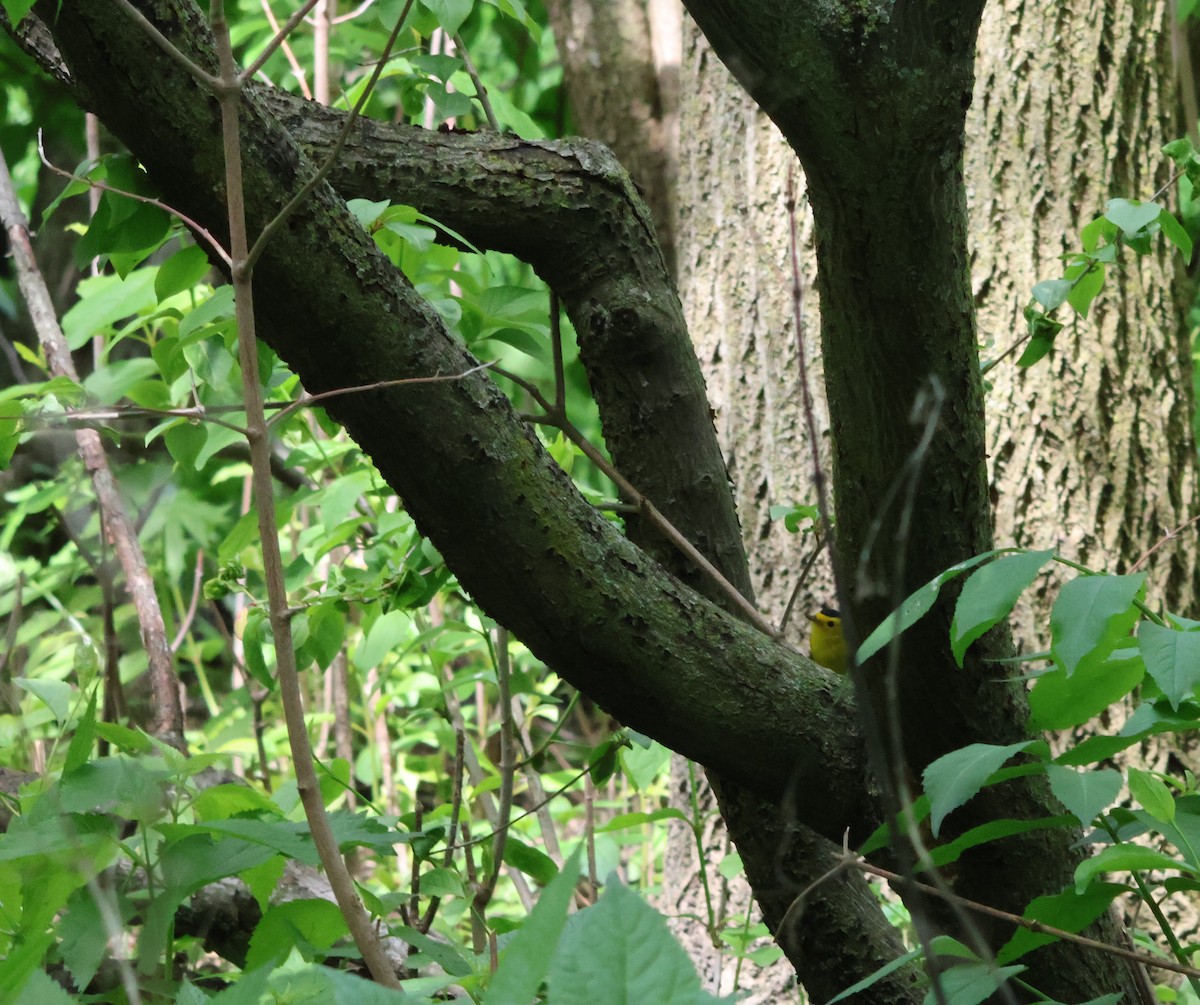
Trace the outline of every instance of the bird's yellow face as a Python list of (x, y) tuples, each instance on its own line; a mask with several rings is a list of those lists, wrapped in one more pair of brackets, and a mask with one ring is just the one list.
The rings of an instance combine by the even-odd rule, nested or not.
[(824, 607), (818, 613), (806, 615), (812, 625), (810, 636), (810, 651), (813, 661), (839, 674), (845, 674), (848, 668), (849, 656), (839, 612), (829, 607)]

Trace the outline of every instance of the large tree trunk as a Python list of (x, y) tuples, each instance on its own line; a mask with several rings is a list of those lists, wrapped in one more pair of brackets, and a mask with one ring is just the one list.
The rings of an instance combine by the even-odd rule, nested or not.
[[(968, 118), (966, 169), (972, 227), (972, 273), (985, 356), (995, 357), (1024, 334), (1021, 313), (1037, 281), (1061, 277), (1061, 255), (1080, 248), (1078, 232), (1115, 197), (1158, 199), (1174, 209), (1176, 193), (1162, 145), (1183, 133), (1171, 64), (1170, 0), (1119, 0), (1102, 4), (995, 0), (987, 6), (981, 27), (975, 95)], [(999, 543), (1041, 548), (1056, 546), (1069, 558), (1094, 568), (1123, 572), (1194, 515), (1197, 496), (1185, 269), (1178, 252), (1161, 240), (1153, 253), (1139, 259), (1126, 252), (1126, 267), (1112, 274), (1087, 320), (1067, 325), (1050, 358), (1025, 371), (1010, 358), (988, 372), (989, 450), (996, 490), (996, 524)], [(1197, 533), (1190, 529), (1154, 552), (1146, 563), (1152, 602), (1188, 612), (1197, 600)], [(1037, 650), (1046, 639), (1050, 582), (1021, 611), (1020, 634)]]
[[(1179, 252), (1162, 240), (1152, 252), (1112, 274), (1086, 321), (1071, 324), (1059, 335), (1053, 355), (1028, 370), (1017, 369), (1013, 356), (990, 371), (988, 443), (995, 489), (998, 542), (1036, 548), (1056, 547), (1067, 557), (1093, 568), (1126, 573), (1146, 555), (1150, 603), (1190, 614), (1198, 598), (1196, 528), (1165, 540), (1194, 516), (1197, 498), (1191, 364), (1186, 312), (1191, 286)], [(1176, 192), (1161, 146), (1183, 133), (1170, 44), (1173, 3), (1141, 0), (1096, 4), (992, 0), (981, 23), (975, 97), (968, 119), (966, 170), (972, 226), (973, 271), (981, 340), (992, 345), (984, 355), (995, 357), (1022, 335), (1021, 311), (1037, 281), (1061, 276), (1060, 255), (1079, 249), (1078, 233), (1113, 197), (1152, 198), (1175, 210)], [(1013, 624), (1023, 648), (1036, 652), (1048, 648), (1049, 611), (1061, 578), (1046, 577), (1022, 599)], [(1195, 743), (1170, 735), (1151, 739), (1125, 755), (1155, 770), (1170, 770), (1173, 759), (1197, 771)], [(1178, 936), (1186, 942), (1200, 925), (1195, 903), (1175, 898), (1166, 907)], [(1105, 716), (1105, 727), (1117, 730), (1124, 712)], [(1087, 73), (1062, 72), (1057, 66), (1087, 65)], [(1043, 57), (1048, 48), (1059, 54), (1052, 64)]]
[[(680, 293), (691, 336), (704, 370), (716, 426), (731, 478), (756, 599), (773, 623), (779, 624), (794, 588), (801, 587), (787, 636), (805, 649), (803, 614), (834, 596), (829, 562), (820, 560), (804, 585), (796, 581), (814, 541), (787, 532), (782, 521), (769, 518), (772, 504), (815, 503), (812, 460), (803, 426), (793, 307), (785, 188), (789, 172), (803, 185), (792, 149), (716, 57), (690, 18), (686, 19), (681, 82), (680, 129), (689, 141), (681, 146), (677, 201), (680, 211), (676, 240)], [(690, 831), (673, 827), (664, 892), (672, 913), (701, 913), (705, 905), (695, 871), (708, 867), (711, 883), (729, 842), (718, 818), (707, 835), (708, 863), (699, 863)], [(786, 988), (788, 975), (778, 967), (761, 974), (743, 963), (740, 990), (750, 989), (749, 1002), (770, 1001)], [(727, 983), (738, 966), (694, 934), (685, 943), (715, 984), (720, 969)], [(797, 891), (827, 871), (836, 848), (804, 848), (805, 871), (797, 871)], [(811, 221), (801, 205), (798, 225), (808, 290), (814, 285), (815, 267), (811, 250)], [(818, 315), (813, 294), (805, 306), (806, 351), (811, 365), (819, 359)], [(677, 762), (672, 771), (672, 790), (685, 808), (691, 804), (688, 771)], [(724, 884), (721, 895), (735, 910), (743, 906), (748, 892), (743, 881)], [(819, 369), (811, 377), (820, 428), (828, 429)], [(716, 813), (712, 791), (702, 784), (694, 795), (706, 811)], [(827, 448), (821, 462), (828, 471)]]
[[(833, 424), (841, 584), (862, 624), (881, 618), (896, 595), (987, 545), (989, 536), (980, 398), (966, 261), (964, 196), (959, 171), (962, 111), (969, 91), (974, 8), (943, 2), (897, 8), (892, 22), (860, 18), (857, 5), (830, 22), (824, 5), (694, 3), (693, 12), (722, 57), (778, 123), (808, 168), (821, 274), (822, 339)], [(485, 375), (339, 399), (329, 407), (368, 451), (477, 600), (563, 675), (630, 723), (699, 758), (729, 783), (722, 802), (761, 901), (777, 923), (791, 896), (777, 884), (778, 829), (753, 827), (755, 806), (771, 805), (777, 821), (798, 821), (835, 840), (849, 824), (853, 840), (878, 817), (843, 692), (798, 656), (703, 600), (585, 506)], [(582, 235), (598, 201), (628, 193), (600, 150), (473, 137), (424, 137), (365, 123), (354, 137), (361, 163), (340, 164), (333, 181), (347, 194), (373, 156), (368, 184), (397, 185), (408, 197), (455, 202), (478, 230), (442, 216), (475, 242), (518, 249), (535, 261), (572, 309), (614, 454), (626, 454), (642, 485), (678, 477), (679, 511), (698, 543), (733, 567), (723, 476), (697, 413), (707, 407), (679, 341), (674, 298), (654, 292), (655, 255), (638, 256), (638, 218)], [(331, 192), (321, 187), (269, 246), (256, 275), (264, 335), (315, 392), (390, 377), (460, 373), (473, 363), (352, 222)], [(218, 233), (224, 230), (213, 102), (106, 6), (69, 0), (41, 5), (72, 68), (76, 90), (126, 140), (174, 202)], [(899, 668), (904, 755), (914, 769), (968, 741), (1004, 742), (1025, 735), (1021, 695), (976, 661), (958, 673), (946, 653), (947, 612), (942, 608), (912, 633)], [(1076, 859), (1065, 834), (997, 844), (960, 862), (959, 890), (1020, 911), (1032, 894), (1063, 886)], [(312, 169), (262, 101), (250, 95), (243, 130), (252, 226), (261, 226)], [(1050, 994), (1073, 997), (1127, 986), (1119, 968), (1064, 948), (1032, 958), (1029, 979)], [(964, 827), (998, 815), (1046, 814), (1046, 793), (1018, 783), (960, 810)], [(182, 4), (145, 0), (140, 5), (197, 58), (211, 67), (198, 12)], [(942, 387), (941, 422), (929, 433), (904, 421), (933, 376)], [(577, 198), (570, 209), (533, 203), (516, 222), (501, 210), (548, 188)], [(290, 112), (296, 135), (328, 113), (315, 109)], [(459, 155), (455, 172), (430, 172), (430, 163)], [(660, 422), (638, 426), (640, 396)], [(631, 519), (631, 533), (654, 548), (646, 527)], [(897, 483), (912, 507), (887, 502)], [(489, 187), (502, 202), (469, 204)], [(803, 946), (788, 946), (803, 966)]]
[[(895, 47), (879, 62), (877, 49), (835, 65), (839, 96), (854, 95), (848, 108), (803, 78), (827, 69), (821, 45), (795, 55), (801, 25), (779, 20), (756, 22), (750, 12), (724, 3), (688, 4), (724, 61), (781, 129), (805, 166), (815, 221), (826, 389), (831, 403), (841, 606), (867, 627), (878, 622), (900, 598), (950, 564), (991, 546), (985, 472), (973, 459), (983, 447), (981, 408), (967, 267), (965, 197), (959, 172), (962, 133), (952, 126), (969, 102), (971, 67), (950, 38), (968, 29), (965, 10), (956, 9), (940, 21), (935, 5), (916, 29), (917, 47), (937, 36), (939, 54), (955, 53), (948, 62), (913, 66), (899, 80), (888, 71)], [(949, 617), (946, 607), (908, 636), (896, 670), (899, 735), (884, 736), (888, 751), (903, 750), (912, 771), (973, 738), (1019, 736), (1025, 729), (1020, 691), (999, 685), (981, 663), (963, 673), (943, 663)], [(1015, 909), (1039, 885), (1049, 890), (1070, 882), (1070, 865), (1044, 860), (1035, 843), (1014, 841), (997, 854), (962, 863), (958, 890)], [(1041, 987), (1075, 995), (1085, 975), (1062, 972)], [(890, 122), (906, 122), (899, 135), (859, 121), (867, 107)], [(1013, 884), (1021, 857), (1042, 873), (1031, 885)], [(879, 672), (870, 685), (877, 709), (890, 706)], [(924, 73), (939, 81), (938, 94), (908, 89)], [(886, 224), (875, 211), (880, 204), (895, 207)], [(926, 241), (931, 222), (939, 235), (936, 247)], [(934, 55), (907, 50), (919, 65)], [(884, 542), (901, 542), (901, 557)], [(890, 38), (902, 48), (915, 40)], [(766, 48), (749, 49), (750, 37)]]

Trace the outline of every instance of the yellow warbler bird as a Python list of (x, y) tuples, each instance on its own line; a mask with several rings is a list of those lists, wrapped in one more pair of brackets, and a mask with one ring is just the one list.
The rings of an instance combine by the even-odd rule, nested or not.
[(819, 612), (805, 616), (812, 624), (809, 641), (812, 660), (838, 674), (846, 674), (848, 667), (849, 655), (843, 631), (840, 613), (833, 608), (823, 607)]

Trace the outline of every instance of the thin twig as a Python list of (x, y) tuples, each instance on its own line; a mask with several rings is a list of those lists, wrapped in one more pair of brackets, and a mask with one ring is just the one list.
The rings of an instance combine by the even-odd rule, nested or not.
[(203, 574), (204, 550), (198, 548), (194, 572), (192, 592), (190, 602), (174, 638), (170, 645), (172, 653), (177, 653), (187, 635), (194, 620), (198, 605), (199, 599), (203, 592)]
[(338, 25), (353, 20), (367, 11), (375, 2), (375, 0), (363, 0), (365, 1), (352, 11), (334, 18), (333, 24)]
[[(1036, 933), (1049, 935), (1076, 945), (1147, 966), (1195, 977), (1200, 977), (1200, 970), (1166, 959), (1108, 944), (980, 903), (959, 896), (916, 881), (909, 881), (915, 886), (930, 895), (955, 902), (961, 907), (974, 912), (1008, 922)], [(854, 859), (850, 864), (859, 871), (880, 877), (891, 882), (903, 880), (901, 876), (860, 859)]]
[[(142, 642), (148, 659), (154, 702), (154, 733), (178, 749), (186, 749), (182, 709), (172, 655), (165, 636), (165, 626), (155, 590), (155, 584), (108, 463), (100, 435), (93, 429), (81, 429), (74, 431), (79, 454), (90, 477), (125, 577), (126, 587), (135, 606)], [(52, 374), (79, 382), (70, 349), (60, 327), (47, 288), (34, 256), (28, 224), (19, 206), (6, 162), (0, 153), (0, 216), (18, 272), (18, 281)]]
[(469, 55), (467, 48), (462, 40), (461, 35), (457, 34), (453, 36), (455, 44), (461, 54), (465, 68), (476, 89), (476, 96), (492, 131), (499, 133), (500, 127), (484, 85)]
[(100, 181), (76, 175), (53, 164), (45, 153), (41, 129), (38, 133), (38, 149), (41, 162), (50, 172), (69, 180), (85, 184), (92, 188), (108, 192), (156, 207), (180, 220), (204, 240), (209, 247), (227, 267), (231, 264), (229, 254), (215, 237), (205, 228), (197, 222), (180, 211), (155, 198), (119, 189)]
[(328, 155), (313, 175), (263, 229), (248, 252), (245, 261), (245, 268), (251, 269), (277, 232), (291, 215), (327, 177), (349, 137), (351, 131), (376, 84), (415, 0), (408, 0), (389, 37), (379, 60), (358, 101), (350, 111), (342, 128)]
[[(285, 38), (281, 43), (282, 50), (297, 80), (303, 97), (307, 100), (312, 100), (313, 95), (308, 85), (304, 69), (297, 59), (291, 47), (287, 42)], [(270, 6), (269, 0), (260, 0), (261, 7), (273, 31), (278, 35), (281, 31), (279, 24)]]
[(531, 421), (557, 428), (587, 456), (589, 460), (616, 484), (621, 493), (638, 508), (638, 512), (660, 533), (708, 576), (732, 602), (751, 624), (772, 638), (779, 638), (779, 633), (756, 608), (673, 524), (604, 457), (564, 414), (548, 402), (535, 385), (504, 369), (494, 366), (492, 371), (525, 389), (544, 410), (545, 415), (525, 417)]
[(237, 75), (237, 86), (240, 88), (258, 72), (278, 47), (285, 42), (287, 38), (308, 12), (317, 4), (320, 0), (308, 0), (287, 20), (281, 29), (277, 29), (275, 35), (255, 61)]
[(278, 530), (270, 461), (270, 446), (259, 377), (251, 266), (249, 256), (240, 139), (240, 88), (223, 0), (212, 0), (211, 11), (212, 28), (217, 41), (222, 86), (218, 90), (224, 152), (239, 358), (245, 402), (255, 503), (257, 509), (263, 570), (267, 585), (270, 623), (275, 644), (278, 690), (284, 711), (298, 789), (315, 846), (343, 917), (373, 979), (386, 987), (399, 989), (399, 981), (360, 898), (332, 830), (314, 768), (296, 662)]
[(828, 532), (827, 526), (821, 530), (813, 550), (803, 564), (798, 574), (796, 584), (792, 592), (780, 622), (779, 631), (781, 635), (785, 632), (796, 602), (814, 563), (821, 553), (825, 544), (825, 537)]
[(1154, 553), (1162, 547), (1176, 538), (1180, 533), (1200, 520), (1200, 513), (1168, 532), (1136, 561), (1129, 571), (1133, 573), (1139, 571)]
[(284, 405), (280, 411), (272, 417), (269, 424), (275, 424), (297, 409), (310, 406), (329, 399), (349, 394), (362, 393), (407, 385), (436, 383), (461, 380), (493, 366), (492, 362), (486, 362), (456, 374), (441, 374), (425, 377), (400, 378), (379, 381), (368, 384), (333, 389), (303, 397)]

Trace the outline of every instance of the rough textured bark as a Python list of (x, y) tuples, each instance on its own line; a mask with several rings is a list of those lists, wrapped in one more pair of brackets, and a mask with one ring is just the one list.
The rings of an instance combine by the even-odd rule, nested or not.
[(645, 195), (664, 256), (673, 271), (675, 261), (673, 231), (675, 220), (673, 175), (679, 62), (679, 8), (677, 0), (550, 0), (547, 7), (564, 69), (564, 82), (580, 134), (604, 141), (618, 157)]
[[(899, 422), (931, 371), (949, 388), (945, 428), (923, 453), (926, 478), (916, 483), (913, 531), (923, 546), (904, 570), (915, 583), (974, 550), (988, 534), (958, 161), (961, 111), (969, 80), (970, 17), (937, 5), (872, 13), (827, 23), (806, 6), (785, 12), (692, 4), (723, 57), (775, 116), (809, 167), (822, 271), (823, 335), (833, 408), (842, 555), (858, 556), (888, 487), (897, 481), (916, 435)], [(830, 836), (873, 815), (852, 726), (828, 677), (676, 583), (585, 505), (482, 373), (468, 379), (337, 399), (331, 410), (370, 453), (475, 597), (556, 669), (628, 722), (683, 750)], [(265, 335), (314, 391), (380, 378), (463, 372), (472, 362), (374, 249), (331, 193), (323, 189), (285, 227), (259, 266)], [(68, 1), (54, 27), (83, 97), (133, 149), (178, 205), (220, 229), (220, 156), (212, 143), (213, 103), (103, 6)], [(912, 763), (973, 738), (1000, 741), (1022, 733), (1019, 699), (978, 666), (957, 677), (940, 655), (946, 619), (935, 615), (929, 633), (915, 636), (920, 665), (903, 664), (906, 720), (929, 730), (907, 736)], [(246, 106), (247, 178), (257, 196), (253, 224), (260, 225), (311, 169), (261, 105)], [(965, 887), (1000, 874), (1023, 907), (1022, 880), (1044, 892), (1072, 863), (1061, 834), (1043, 834), (1036, 841), (989, 846), (987, 857), (964, 862)], [(1042, 961), (1029, 975), (1044, 990), (1072, 995), (1122, 986), (1119, 974), (1065, 951)], [(487, 158), (492, 170), (528, 168), (532, 185), (553, 191), (551, 147), (511, 144)], [(625, 318), (583, 298), (598, 325), (599, 353), (625, 349), (626, 379), (662, 350), (611, 337)], [(205, 37), (196, 11), (162, 1), (144, 4), (161, 28), (190, 46)], [(1017, 788), (1004, 792), (1006, 816), (1046, 811), (1039, 791)], [(569, 150), (566, 189), (581, 185), (577, 167), (603, 158), (587, 147)], [(858, 591), (857, 613), (879, 616), (889, 596)], [(867, 569), (888, 584), (894, 572), (881, 547), (868, 555)], [(877, 414), (865, 416), (852, 405), (862, 389), (872, 393)], [(609, 294), (647, 298), (635, 277)], [(921, 705), (935, 691), (944, 715), (932, 722)], [(753, 863), (760, 886), (772, 866), (762, 848)], [(462, 527), (487, 528), (487, 548), (467, 539)], [(853, 114), (868, 107), (882, 118), (864, 129)], [(886, 123), (906, 125), (883, 144), (876, 130)]]
[[(1164, 245), (1111, 274), (1088, 319), (1065, 328), (1052, 355), (1027, 371), (1016, 368), (1012, 358), (990, 371), (988, 444), (994, 477), (998, 541), (1029, 547), (1056, 547), (1067, 557), (1094, 568), (1124, 573), (1160, 542), (1146, 564), (1150, 601), (1174, 611), (1191, 611), (1197, 599), (1197, 545), (1194, 525), (1167, 543), (1161, 539), (1193, 517), (1197, 503), (1191, 362), (1186, 319), (1189, 286), (1180, 254)], [(1168, 184), (1171, 165), (1159, 152), (1163, 144), (1183, 133), (1171, 48), (1171, 4), (1163, 2), (1061, 3), (1004, 0), (987, 5), (981, 26), (975, 99), (968, 117), (969, 144), (965, 163), (972, 228), (972, 266), (981, 341), (994, 343), (986, 355), (997, 356), (1023, 332), (1020, 312), (1037, 281), (1061, 276), (1060, 255), (1078, 249), (1078, 232), (1115, 196), (1149, 199), (1167, 185), (1158, 200), (1175, 209), (1175, 187)], [(1027, 652), (1047, 649), (1049, 616), (1060, 576), (1052, 575), (1026, 594), (1015, 618), (1017, 635)], [(1197, 765), (1195, 743), (1172, 736), (1152, 739), (1126, 755), (1157, 771)], [(1176, 898), (1166, 905), (1179, 938), (1188, 941), (1200, 925), (1195, 903)], [(1105, 718), (1106, 728), (1119, 729), (1121, 712)], [(1050, 47), (1061, 55), (1049, 66), (1041, 56)], [(1083, 62), (1086, 74), (1056, 69)]]
[[(964, 111), (970, 102), (972, 41), (980, 6), (933, 3), (916, 7), (770, 10), (713, 0), (694, 0), (687, 5), (717, 53), (781, 130), (805, 167), (815, 222), (826, 386), (831, 410), (842, 609), (863, 625), (877, 624), (900, 598), (947, 566), (986, 549), (990, 543), (982, 412), (967, 261), (965, 197), (961, 174)], [(897, 663), (863, 678), (878, 708), (888, 708), (884, 746), (901, 750), (915, 772), (942, 753), (988, 736), (992, 742), (1026, 732), (1021, 686), (1000, 681), (982, 661), (956, 672), (946, 653), (949, 608), (945, 603), (906, 637)], [(960, 862), (956, 889), (1015, 907), (1038, 885), (1055, 889), (1071, 881), (1070, 855), (1055, 855), (1051, 842), (1017, 839)], [(1057, 965), (1041, 964), (1035, 986), (1075, 996), (1098, 976), (1061, 957)], [(1016, 815), (1032, 812), (1046, 797), (1033, 788), (1005, 794), (1025, 806)], [(1116, 987), (1123, 979), (1115, 966), (1104, 979)], [(888, 677), (895, 673), (894, 702), (887, 699)], [(991, 813), (984, 800), (973, 810)]]
[[(804, 428), (792, 296), (793, 288), (788, 234), (787, 179), (792, 174), (799, 202), (797, 221), (802, 264), (804, 341), (819, 432), (822, 436), (821, 467), (829, 472), (828, 417), (822, 378), (811, 215), (807, 211), (802, 172), (784, 138), (721, 64), (689, 18), (680, 127), (691, 141), (681, 150), (679, 251), (681, 264), (680, 293), (689, 330), (704, 370), (719, 438), (729, 470), (757, 597), (778, 623), (811, 548), (811, 538), (792, 534), (768, 513), (773, 504), (816, 503), (812, 457)], [(803, 585), (788, 636), (802, 645), (807, 624), (801, 615), (835, 596), (830, 568), (824, 556)]]
[[(755, 596), (775, 624), (779, 622), (813, 542), (787, 532), (782, 521), (769, 519), (772, 504), (815, 502), (811, 458), (802, 426), (787, 233), (786, 184), (789, 174), (803, 185), (793, 151), (712, 52), (689, 17), (686, 27), (681, 84), (681, 133), (689, 139), (680, 149), (678, 253), (680, 294), (692, 339), (704, 370), (719, 439), (728, 464)], [(663, 891), (672, 911), (685, 916), (705, 909), (695, 876), (699, 864), (691, 831), (674, 827)], [(786, 820), (776, 846), (787, 851), (796, 893), (826, 873), (839, 849), (787, 833)], [(810, 219), (801, 209), (800, 230), (804, 261), (806, 349), (811, 366), (820, 357)], [(805, 650), (803, 613), (834, 595), (828, 561), (821, 561), (805, 580), (787, 635)], [(845, 930), (849, 917), (834, 923), (831, 914), (850, 907), (841, 890), (824, 884), (812, 895), (801, 926), (811, 936), (825, 930)], [(777, 966), (759, 975), (746, 963), (741, 968), (741, 989), (749, 989), (748, 1002), (769, 1001), (787, 989), (789, 973)], [(735, 963), (693, 932), (686, 945), (713, 977), (720, 968), (731, 981)], [(812, 971), (822, 962), (837, 968), (844, 961), (809, 951), (800, 977), (819, 1000)], [(711, 863), (718, 862), (729, 839), (718, 817), (706, 842)], [(828, 427), (818, 367), (811, 380), (821, 428)], [(740, 881), (722, 889), (732, 906), (745, 904), (748, 894)], [(695, 795), (704, 809), (716, 813), (715, 797), (703, 785)], [(673, 770), (673, 790), (687, 792), (687, 771)], [(781, 914), (766, 903), (766, 920), (778, 924)], [(862, 946), (861, 938), (841, 944)], [(828, 471), (828, 449), (821, 460)]]
[[(584, 501), (485, 373), (459, 379), (331, 399), (329, 409), (373, 457), (468, 589), (543, 658), (617, 716), (774, 799), (793, 791), (812, 804), (814, 824), (835, 836), (849, 817), (868, 827), (875, 814), (861, 783), (862, 769), (847, 706), (829, 678), (791, 650), (752, 630), (673, 579)], [(256, 269), (264, 336), (316, 392), (392, 377), (462, 374), (478, 363), (449, 337), (437, 317), (377, 250), (328, 188), (320, 188), (278, 233)], [(137, 154), (176, 205), (221, 233), (221, 152), (213, 141), (216, 107), (177, 66), (141, 44), (118, 12), (64, 4), (54, 35), (74, 74), (78, 93)], [(313, 169), (274, 118), (254, 99), (246, 101), (243, 134), (246, 186), (258, 196), (249, 210), (252, 228), (260, 228)], [(584, 144), (582, 151), (504, 140), (510, 166), (547, 185), (539, 150), (576, 172), (581, 156), (603, 166), (604, 150)], [(184, 50), (205, 61), (207, 30), (196, 8), (165, 2), (145, 5)], [(461, 531), (466, 526), (505, 528), (505, 546), (477, 550)], [(842, 774), (847, 802), (829, 799), (827, 771)], [(767, 747), (778, 752), (778, 764), (765, 766), (758, 752)], [(604, 320), (608, 304), (595, 304)]]
[[(1066, 3), (1003, 0), (988, 5), (981, 27), (975, 100), (968, 118), (967, 180), (973, 233), (972, 256), (981, 341), (995, 343), (988, 355), (998, 355), (1024, 332), (1020, 314), (1036, 282), (1061, 276), (1060, 255), (1078, 249), (1078, 232), (1115, 196), (1148, 199), (1169, 181), (1172, 166), (1159, 152), (1164, 143), (1182, 134), (1171, 59), (1169, 2)], [(1001, 543), (1057, 548), (1083, 565), (1121, 572), (1195, 513), (1196, 496), (1190, 362), (1183, 263), (1171, 246), (1163, 245), (1111, 275), (1088, 320), (1067, 326), (1048, 360), (1021, 371), (1010, 360), (990, 371), (988, 442), (995, 484), (997, 533)], [(1152, 599), (1180, 612), (1192, 608), (1197, 595), (1196, 532), (1192, 528), (1156, 552), (1146, 564)], [(1022, 611), (1021, 632), (1033, 648), (1046, 638), (1049, 587)], [(1060, 53), (1054, 68), (1043, 60), (1048, 49)], [(1159, 199), (1175, 204), (1173, 184)]]

